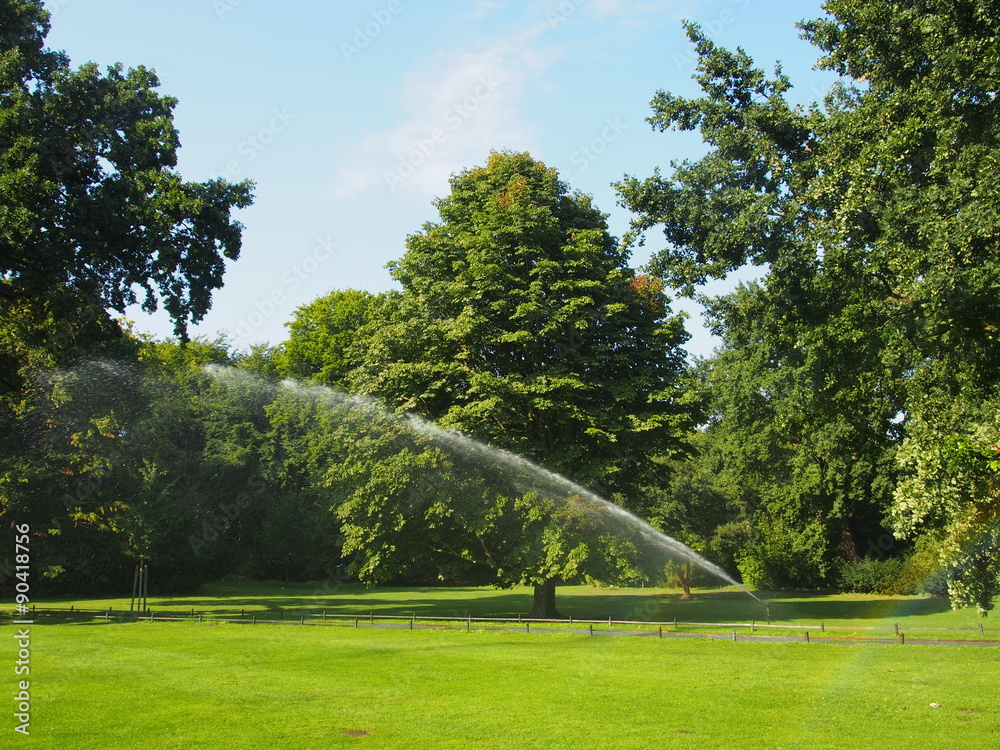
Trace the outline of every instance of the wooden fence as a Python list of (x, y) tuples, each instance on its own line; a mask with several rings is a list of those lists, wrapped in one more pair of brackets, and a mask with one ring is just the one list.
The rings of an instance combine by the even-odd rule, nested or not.
[[(33, 608), (30, 617), (37, 624), (93, 620), (103, 621), (198, 622), (206, 623), (329, 625), (407, 629), (485, 629), (532, 632), (532, 625), (537, 631), (601, 635), (628, 635), (667, 638), (704, 638), (720, 640), (845, 643), (1000, 646), (997, 628), (988, 629), (981, 623), (975, 628), (946, 628), (924, 627), (914, 629), (922, 637), (909, 637), (895, 624), (890, 628), (883, 626), (834, 626), (821, 622), (812, 625), (763, 622), (703, 622), (671, 620), (665, 622), (605, 619), (542, 619), (521, 617), (425, 616), (412, 612), (408, 614), (384, 614), (371, 611), (361, 614), (276, 610), (228, 612), (187, 610), (102, 610)], [(833, 637), (839, 632), (871, 633), (870, 637)], [(948, 634), (972, 633), (972, 638), (946, 638)]]

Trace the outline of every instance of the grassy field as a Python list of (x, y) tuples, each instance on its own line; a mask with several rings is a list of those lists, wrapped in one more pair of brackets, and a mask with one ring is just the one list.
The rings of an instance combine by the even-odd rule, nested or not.
[[(93, 621), (31, 627), (31, 737), (16, 735), (10, 710), (0, 747), (114, 750), (166, 750), (196, 747), (273, 748), (680, 748), (980, 748), (1000, 746), (1000, 648), (805, 644), (623, 638), (481, 630), (386, 630), (343, 627), (151, 622), (107, 623)], [(342, 607), (350, 610), (487, 616), (523, 612), (530, 592), (456, 588), (367, 590), (346, 587), (319, 595), (315, 586), (281, 588), (280, 583), (208, 587), (200, 597), (154, 601), (163, 608), (287, 610)], [(974, 613), (949, 611), (940, 601), (908, 598), (773, 595), (772, 611), (792, 621), (826, 618), (827, 624), (900, 621), (901, 627), (956, 627), (977, 623)], [(627, 618), (636, 612), (677, 612), (681, 619), (743, 618), (746, 595), (706, 590), (690, 603), (667, 591), (619, 591), (566, 587), (559, 603), (567, 615)], [(0, 627), (0, 663), (13, 664), (17, 657), (9, 623)], [(5, 690), (17, 690), (13, 670), (6, 669)], [(54, 604), (119, 606), (106, 600)]]
[[(642, 622), (721, 623), (765, 624), (769, 613), (772, 624), (797, 627), (769, 630), (758, 628), (758, 633), (803, 635), (806, 630), (833, 638), (893, 637), (897, 626), (910, 637), (925, 639), (980, 639), (979, 624), (989, 628), (985, 637), (1000, 640), (1000, 625), (990, 619), (982, 620), (974, 610), (951, 611), (947, 600), (928, 597), (905, 597), (758, 592), (768, 607), (735, 588), (697, 590), (694, 600), (682, 601), (676, 589), (608, 589), (580, 586), (558, 588), (557, 603), (565, 618)], [(197, 596), (148, 599), (148, 606), (157, 614), (200, 612), (277, 618), (280, 611), (289, 618), (327, 613), (346, 615), (415, 615), (418, 621), (423, 617), (517, 617), (531, 611), (532, 593), (528, 587), (503, 591), (491, 587), (365, 588), (355, 584), (284, 584), (271, 581), (207, 584)], [(126, 612), (131, 604), (128, 598), (106, 599), (68, 599), (38, 604), (42, 611), (74, 609), (78, 610)], [(710, 633), (732, 632), (724, 627), (680, 626), (680, 630)]]

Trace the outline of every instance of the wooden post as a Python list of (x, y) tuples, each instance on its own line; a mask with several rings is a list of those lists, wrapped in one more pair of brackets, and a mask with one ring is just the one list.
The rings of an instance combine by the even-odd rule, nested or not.
[(256, 616), (254, 615), (252, 615), (252, 624), (255, 625), (256, 621)]
[(676, 631), (677, 628), (677, 620), (676, 615), (673, 621), (673, 622), (673, 624)]
[(370, 622), (373, 623), (374, 621), (374, 616), (373, 611), (370, 611)]
[(736, 631), (734, 628), (732, 631), (732, 639), (735, 643), (737, 640), (737, 636)]
[(300, 624), (304, 625), (305, 616), (304, 615), (300, 617)]
[(139, 577), (139, 566), (136, 566), (134, 573), (132, 592), (132, 595), (130, 603), (130, 612), (135, 610), (134, 609)]
[(821, 632), (825, 632), (825, 622), (821, 622)]
[(766, 617), (767, 624), (770, 624), (771, 620), (770, 615), (770, 607), (769, 603), (765, 603)]
[(661, 638), (662, 640), (663, 634), (663, 629), (661, 625), (659, 628), (659, 638)]
[(589, 626), (590, 635), (593, 636), (593, 625), (592, 622)]
[(526, 633), (529, 633), (530, 635), (530, 621), (525, 623), (526, 625)]
[(897, 622), (894, 626), (895, 632), (895, 633), (898, 637), (899, 633), (899, 627)]
[(979, 623), (979, 628), (981, 637), (984, 637), (984, 627), (982, 623)]
[(809, 643), (810, 642), (810, 638), (809, 631), (806, 631), (805, 634), (805, 638), (807, 643)]
[(358, 629), (359, 627), (359, 618), (355, 618), (355, 629)]
[(751, 631), (752, 633), (755, 632), (755, 621), (753, 618), (751, 621)]
[(900, 633), (900, 639), (901, 645), (905, 645), (905, 634)]
[(608, 621), (609, 627), (613, 626), (612, 625), (612, 618), (613, 617), (609, 616)]
[(471, 631), (471, 614), (469, 614), (467, 620), (467, 631)]

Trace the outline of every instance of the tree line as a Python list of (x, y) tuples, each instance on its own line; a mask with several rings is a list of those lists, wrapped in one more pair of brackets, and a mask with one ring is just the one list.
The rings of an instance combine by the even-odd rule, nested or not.
[[(697, 54), (698, 99), (656, 92), (649, 122), (658, 131), (698, 130), (708, 154), (615, 186), (634, 223), (622, 240), (610, 236), (604, 213), (529, 154), (501, 152), (451, 178), (449, 194), (434, 203), (440, 217), (406, 239), (405, 253), (389, 268), (401, 291), (380, 294), (338, 289), (298, 309), (283, 343), (235, 353), (224, 340), (187, 340), (186, 324), (205, 315), (225, 258), (238, 256), (241, 228), (229, 212), (251, 202), (250, 183), (184, 183), (176, 172), (171, 107), (150, 71), (72, 69), (66, 57), (43, 47), (49, 21), (40, 3), (0, 1), (3, 174), (0, 178), (0, 377), (2, 381), (0, 510), (6, 522), (31, 522), (40, 571), (54, 590), (92, 591), (119, 588), (138, 559), (150, 560), (163, 588), (181, 589), (221, 575), (302, 579), (349, 575), (371, 582), (440, 580), (535, 585), (537, 614), (553, 614), (557, 583), (589, 580), (629, 584), (670, 575), (688, 591), (697, 573), (684, 561), (654, 571), (638, 540), (502, 469), (407, 427), (403, 414), (526, 458), (641, 516), (757, 588), (841, 587), (867, 591), (948, 593), (954, 605), (989, 610), (1000, 586), (1000, 406), (996, 397), (1000, 287), (996, 11), (988, 2), (830, 0), (826, 17), (799, 26), (840, 80), (821, 103), (790, 104), (791, 82), (779, 69), (768, 75), (741, 51), (720, 48), (694, 23), (686, 27)], [(683, 318), (670, 308), (671, 295), (701, 298), (720, 345), (710, 358), (690, 361)], [(164, 305), (177, 324), (176, 340), (152, 341), (111, 317), (137, 297)], [(699, 288), (751, 263), (762, 279), (709, 299)], [(628, 265), (635, 245), (663, 243), (643, 270)]]

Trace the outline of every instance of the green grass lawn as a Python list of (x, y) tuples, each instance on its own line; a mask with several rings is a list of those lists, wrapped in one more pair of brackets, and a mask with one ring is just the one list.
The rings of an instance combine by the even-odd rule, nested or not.
[[(367, 630), (341, 627), (143, 622), (33, 625), (31, 688), (33, 713), (30, 738), (15, 734), (9, 709), (0, 747), (114, 750), (187, 750), (198, 747), (265, 748), (553, 748), (949, 748), (1000, 747), (1000, 648), (755, 643), (475, 631)], [(13, 665), (15, 653), (10, 625), (3, 625), (0, 661)], [(13, 688), (12, 670), (6, 670), (5, 691)]]
[[(154, 614), (202, 612), (277, 618), (280, 610), (288, 619), (323, 613), (364, 616), (369, 613), (429, 617), (516, 617), (530, 612), (533, 592), (525, 587), (506, 590), (484, 587), (365, 588), (356, 584), (247, 582), (209, 584), (198, 595), (172, 598), (153, 597), (147, 601)], [(803, 635), (805, 631), (831, 638), (893, 637), (897, 624), (908, 637), (924, 639), (980, 639), (979, 624), (985, 624), (987, 639), (1000, 639), (1000, 631), (991, 618), (983, 620), (972, 610), (951, 611), (947, 600), (928, 597), (905, 597), (767, 592), (757, 594), (767, 602), (772, 625), (792, 626), (796, 629), (758, 629), (756, 633)], [(564, 617), (602, 620), (611, 617), (617, 621), (703, 623), (766, 623), (767, 613), (765, 606), (736, 588), (696, 590), (695, 599), (683, 602), (675, 589), (606, 589), (582, 586), (567, 586), (558, 588), (557, 603)], [(129, 598), (106, 599), (68, 599), (37, 604), (41, 611), (76, 609), (123, 612), (129, 610)], [(680, 630), (711, 633), (732, 632), (726, 627), (680, 626)]]

